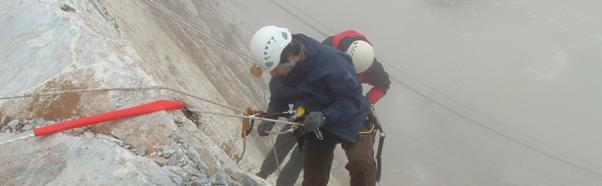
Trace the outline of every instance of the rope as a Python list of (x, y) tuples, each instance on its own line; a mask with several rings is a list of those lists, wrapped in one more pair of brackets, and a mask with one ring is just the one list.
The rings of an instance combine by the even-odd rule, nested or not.
[[(287, 0), (281, 0), (281, 1), (286, 3), (290, 6), (294, 8), (300, 12), (305, 16), (309, 18), (324, 28), (325, 28), (331, 33), (336, 33), (336, 31), (331, 28), (323, 23), (319, 20), (315, 18), (311, 15), (302, 10), (302, 9), (293, 3), (292, 3)], [(274, 1), (274, 2), (276, 1), (272, 0), (270, 1)]]
[(275, 160), (278, 173), (279, 174), (281, 173), (280, 164), (280, 162), (278, 158), (276, 146), (273, 134), (271, 137), (270, 135), (270, 138), (272, 143), (273, 149), (272, 147), (272, 152), (274, 156)]
[(184, 95), (190, 97), (216, 105), (236, 111), (242, 113), (244, 113), (244, 110), (233, 107), (225, 104), (221, 104), (210, 100), (208, 99), (193, 95), (193, 94), (188, 93), (178, 90), (170, 88), (162, 87), (163, 89), (167, 90)]
[(223, 47), (238, 54), (240, 56), (246, 59), (248, 63), (253, 63), (250, 61), (254, 61), (253, 58), (232, 46), (228, 44), (200, 29), (186, 22), (183, 18), (179, 16), (175, 13), (164, 7), (160, 5), (153, 0), (144, 0), (150, 5), (157, 9), (161, 12), (171, 17), (182, 24), (186, 26), (190, 29), (213, 41)]
[[(26, 98), (38, 96), (48, 96), (61, 95), (71, 93), (100, 92), (113, 91), (137, 91), (160, 90), (166, 90), (199, 100), (242, 113), (245, 111), (225, 104), (221, 104), (202, 97), (197, 96), (189, 93), (168, 87), (153, 86), (151, 87), (143, 87), (121, 88), (107, 88), (85, 89), (78, 89), (57, 91), (40, 93), (36, 93), (12, 96), (0, 97), (0, 100)], [(252, 63), (253, 59), (241, 51), (230, 45), (218, 39), (183, 20), (181, 17), (152, 0), (146, 0), (149, 4), (157, 9), (161, 12), (171, 17), (182, 24), (186, 26), (190, 29), (211, 40), (223, 47), (238, 54), (238, 56), (243, 57), (245, 62)], [(294, 125), (298, 125), (298, 123), (290, 122), (286, 122), (278, 120), (274, 120), (266, 118), (237, 115), (223, 113), (211, 112), (196, 110), (190, 110), (193, 111), (208, 114), (220, 115), (230, 117), (236, 117), (250, 119), (254, 119), (270, 121), (277, 123)], [(0, 144), (11, 143), (11, 142), (29, 138), (34, 134), (22, 136), (2, 142)], [(243, 159), (246, 149), (246, 135), (243, 139), (243, 150), (241, 156), (236, 163), (238, 163)], [(263, 90), (263, 99), (265, 99), (265, 91)]]
[(229, 114), (225, 113), (217, 112), (202, 110), (190, 108), (188, 108), (190, 111), (195, 112), (206, 114), (222, 116), (227, 117), (233, 117), (247, 119), (260, 120), (272, 122), (287, 125), (302, 125), (299, 123), (295, 122), (285, 121), (267, 118), (259, 117), (253, 115), (249, 116), (233, 114)]
[[(191, 30), (198, 33), (202, 36), (216, 43), (227, 50), (234, 53), (240, 57), (242, 57), (244, 61), (248, 63), (253, 64), (254, 59), (247, 54), (243, 52), (235, 47), (221, 40), (205, 31), (202, 30), (194, 25), (187, 22), (181, 17), (177, 14), (165, 7), (159, 4), (153, 0), (145, 0), (147, 3), (161, 12), (187, 27)], [(265, 92), (262, 88), (264, 96), (262, 99), (265, 99)], [(263, 108), (258, 105), (254, 103), (257, 108)]]
[[(590, 169), (582, 163), (589, 164), (597, 169), (602, 169), (602, 166), (596, 163), (555, 147), (537, 139), (497, 121), (486, 115), (449, 96), (419, 80), (408, 73), (379, 58), (377, 59), (394, 70), (406, 76), (410, 79), (453, 102), (484, 118), (496, 126), (506, 129), (511, 132), (505, 132), (487, 125), (474, 119), (466, 114), (456, 110), (444, 104), (421, 91), (405, 82), (390, 74), (391, 79), (396, 83), (407, 88), (437, 105), (470, 122), (484, 129), (516, 143), (541, 154), (545, 156), (567, 164), (578, 169), (600, 176), (602, 176), (602, 171)], [(273, 0), (267, 0), (270, 2), (279, 7), (320, 34), (325, 35), (324, 32), (314, 26), (301, 17), (284, 8)], [(295, 8), (303, 14), (322, 25), (331, 32), (333, 30), (310, 15), (296, 5)], [(572, 161), (560, 156), (563, 156), (554, 153), (549, 150), (557, 152), (564, 154), (564, 156), (568, 156)], [(519, 137), (525, 138), (527, 142), (512, 136), (512, 133)], [(549, 149), (545, 150), (537, 146), (542, 146)], [(285, 0), (284, 0), (289, 4), (294, 4)], [(574, 162), (575, 160), (582, 162)]]
[(189, 97), (193, 98), (209, 103), (222, 107), (230, 109), (234, 111), (240, 112), (244, 112), (243, 110), (224, 104), (218, 103), (202, 97), (198, 96), (182, 91), (167, 87), (159, 86), (153, 86), (149, 87), (141, 87), (119, 88), (104, 88), (84, 89), (80, 89), (66, 90), (49, 92), (37, 93), (28, 94), (12, 96), (0, 97), (0, 100), (13, 99), (26, 98), (38, 96), (51, 96), (72, 93), (98, 92), (117, 91), (138, 91), (161, 90), (165, 90), (180, 94)]
[(286, 130), (285, 131), (275, 132), (268, 132), (266, 133), (277, 135), (285, 134), (290, 133), (291, 133), (296, 129), (291, 129), (293, 128)]
[[(324, 32), (308, 22), (300, 17), (299, 15), (295, 14), (290, 10), (286, 8), (282, 5), (278, 3), (274, 0), (269, 0), (271, 3), (277, 6), (282, 10), (286, 12), (290, 15), (293, 16), (306, 25), (310, 27), (315, 31), (321, 35), (325, 37), (326, 37), (329, 35), (325, 32)], [(327, 26), (326, 28), (328, 28)]]

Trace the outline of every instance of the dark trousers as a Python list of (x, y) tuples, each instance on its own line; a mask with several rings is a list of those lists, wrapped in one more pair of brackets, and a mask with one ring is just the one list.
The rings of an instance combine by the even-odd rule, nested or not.
[[(285, 158), (290, 151), (292, 150), (290, 159), (282, 169), (277, 179), (276, 185), (281, 186), (291, 186), (295, 183), (298, 178), (303, 167), (303, 158), (302, 154), (299, 149), (300, 148), (295, 148), (297, 141), (296, 137), (293, 134), (287, 133), (278, 135), (273, 148), (268, 153), (263, 162), (261, 166), (261, 171), (256, 175), (265, 179), (275, 171), (277, 168), (276, 158), (281, 164)], [(283, 127), (282, 131), (287, 130), (289, 127)], [(274, 154), (274, 150), (276, 151), (276, 155)]]
[(304, 151), (304, 168), (303, 186), (327, 186), (329, 179), (330, 171), (334, 155), (334, 150), (337, 144), (340, 143), (348, 158), (348, 162), (345, 167), (349, 172), (351, 186), (374, 186), (376, 183), (376, 164), (373, 155), (373, 144), (374, 138), (373, 134), (360, 135), (355, 143), (348, 143), (328, 132), (323, 130), (324, 140), (318, 140), (312, 132), (305, 136)]

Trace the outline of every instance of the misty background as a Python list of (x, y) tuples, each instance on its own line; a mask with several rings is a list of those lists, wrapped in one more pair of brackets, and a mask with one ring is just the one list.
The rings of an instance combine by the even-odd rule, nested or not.
[(275, 25), (289, 28), (294, 33), (304, 33), (320, 41), (326, 37), (347, 29), (355, 29), (365, 34), (374, 45), (376, 54), (385, 64), (385, 69), (392, 77), (393, 82), (388, 93), (375, 107), (387, 133), (383, 157), (384, 170), (381, 185), (602, 185), (602, 179), (602, 83), (602, 0), (560, 1), (538, 0), (388, 0), (376, 1), (342, 0), (321, 1), (259, 0), (253, 1), (237, 0), (235, 2), (255, 30), (265, 25)]

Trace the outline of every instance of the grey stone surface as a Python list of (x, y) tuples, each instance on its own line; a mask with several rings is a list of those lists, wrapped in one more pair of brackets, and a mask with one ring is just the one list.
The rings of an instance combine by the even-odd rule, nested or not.
[(175, 155), (172, 155), (168, 160), (167, 165), (170, 166), (177, 166), (178, 164), (179, 159), (178, 159), (179, 157)]
[(34, 122), (36, 126), (41, 126), (45, 124), (46, 124), (47, 121), (43, 119), (38, 119), (40, 118), (36, 119), (35, 118)]
[(20, 122), (18, 119), (14, 119), (16, 120), (13, 120), (7, 123), (7, 125), (10, 129), (15, 130), (17, 126)]
[(169, 149), (164, 149), (162, 153), (163, 157), (168, 158), (169, 158), (173, 155), (172, 154), (176, 152), (174, 149), (171, 149), (167, 148)]
[(146, 153), (144, 148), (138, 148), (135, 150), (135, 154), (141, 156), (145, 155), (145, 153)]
[[(168, 171), (162, 169), (150, 160), (138, 157), (110, 142), (93, 138), (83, 138), (58, 134), (43, 138), (37, 138), (5, 144), (1, 148), (14, 149), (10, 151), (0, 151), (0, 164), (4, 165), (2, 170), (19, 170), (19, 172), (5, 171), (0, 171), (0, 185), (75, 185), (86, 185), (90, 184), (99, 185), (135, 185), (141, 183), (152, 183), (160, 185), (170, 185), (174, 183), (168, 176)], [(0, 134), (0, 139), (14, 137)], [(26, 174), (29, 176), (10, 176), (16, 174)], [(7, 165), (3, 162), (12, 162)]]
[(111, 135), (121, 140), (125, 140), (126, 139), (128, 135), (127, 132), (119, 130), (115, 130), (115, 129), (111, 131)]
[(23, 126), (22, 130), (31, 130), (33, 128), (32, 124), (27, 124)]
[[(7, 71), (0, 67), (0, 95), (12, 95), (73, 89), (129, 87), (169, 86), (199, 95), (210, 95), (212, 100), (225, 103), (227, 98), (238, 98), (232, 104), (236, 106), (254, 103), (252, 98), (265, 86), (262, 81), (236, 75), (248, 70), (239, 58), (223, 54), (224, 49), (209, 44), (182, 24), (151, 6), (148, 1), (74, 1), (68, 5), (77, 12), (65, 12), (60, 10), (61, 3), (53, 1), (0, 0), (0, 25), (15, 25), (9, 29), (0, 29), (0, 39), (12, 45), (0, 45), (0, 51), (9, 51), (10, 55), (1, 56), (5, 65), (34, 72), (30, 74)], [(213, 123), (199, 128), (177, 111), (162, 111), (154, 113), (70, 130), (45, 137), (17, 141), (0, 145), (0, 185), (184, 185), (188, 184), (211, 185), (210, 179), (205, 173), (225, 175), (229, 181), (229, 173), (242, 174), (258, 165), (257, 161), (239, 166), (231, 159), (241, 153), (237, 126), (227, 125), (235, 119), (213, 118), (203, 118), (204, 122)], [(0, 110), (4, 114), (34, 121), (22, 129), (27, 129), (53, 123), (97, 114), (158, 99), (181, 99), (180, 95), (167, 91), (112, 91), (106, 92), (87, 93), (1, 101)], [(195, 2), (188, 0), (156, 1), (162, 6), (191, 15), (202, 13), (233, 14), (233, 6), (227, 2)], [(219, 16), (212, 18), (196, 15), (190, 22), (205, 24), (215, 20), (223, 19), (208, 29), (230, 30), (233, 17)], [(1, 130), (15, 133), (0, 133), (0, 141), (11, 139), (20, 134), (18, 121), (2, 126)], [(186, 100), (186, 104), (217, 110), (221, 108), (196, 100)], [(251, 144), (247, 152), (249, 160), (263, 158), (256, 150), (253, 155)], [(247, 35), (233, 34), (234, 42), (242, 41)], [(265, 185), (264, 180), (255, 180), (258, 184)], [(232, 83), (243, 85), (236, 88), (231, 87)], [(199, 62), (200, 56), (210, 60)], [(223, 61), (238, 61), (224, 65)]]
[(5, 123), (6, 121), (7, 123), (8, 117), (9, 116), (5, 115), (1, 117), (0, 120), (0, 126), (4, 125)]
[(95, 136), (95, 134), (89, 131), (85, 131), (84, 134), (84, 136), (90, 138)]

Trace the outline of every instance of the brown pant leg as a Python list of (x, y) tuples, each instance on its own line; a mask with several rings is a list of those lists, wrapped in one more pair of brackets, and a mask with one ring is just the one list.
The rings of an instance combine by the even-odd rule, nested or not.
[(303, 148), (303, 159), (304, 171), (302, 186), (326, 186), (329, 180), (330, 172), (331, 167), (334, 155), (334, 150), (337, 144), (336, 140), (335, 140), (328, 136), (328, 133), (324, 133), (325, 138), (321, 141), (315, 138), (314, 134), (306, 134), (306, 136)]
[(376, 185), (376, 164), (375, 160), (373, 156), (373, 144), (374, 138), (372, 133), (367, 135), (360, 135), (355, 143), (342, 143), (342, 148), (344, 149), (348, 159), (348, 162), (345, 167), (349, 172), (351, 178), (350, 182), (351, 186), (372, 186)]

